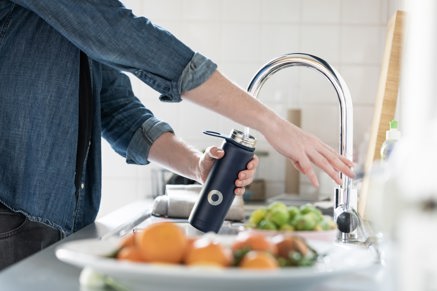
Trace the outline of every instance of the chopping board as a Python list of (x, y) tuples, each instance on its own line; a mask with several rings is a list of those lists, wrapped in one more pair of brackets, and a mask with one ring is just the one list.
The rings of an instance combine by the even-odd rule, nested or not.
[[(368, 173), (374, 160), (380, 159), (380, 149), (386, 138), (386, 131), (389, 127), (389, 122), (394, 119), (397, 105), (397, 101), (399, 90), (401, 68), (402, 50), (404, 35), (404, 24), (405, 12), (397, 10), (388, 23), (387, 27), (386, 42), (384, 54), (381, 66), (379, 85), (375, 101), (374, 110), (374, 114), (370, 132), (368, 148), (364, 168), (365, 173)], [(361, 217), (365, 216), (366, 203), (368, 195), (368, 181), (364, 179), (360, 192), (358, 203), (358, 210)]]

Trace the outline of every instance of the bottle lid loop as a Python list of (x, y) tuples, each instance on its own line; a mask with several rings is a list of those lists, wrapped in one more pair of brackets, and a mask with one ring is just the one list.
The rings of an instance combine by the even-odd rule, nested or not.
[(255, 148), (256, 140), (252, 135), (246, 136), (243, 132), (239, 130), (234, 129), (231, 131), (231, 135), (230, 138), (221, 134), (217, 132), (208, 130), (203, 132), (204, 134), (209, 135), (211, 136), (226, 139), (224, 140), (229, 141), (240, 144), (248, 148), (254, 149)]

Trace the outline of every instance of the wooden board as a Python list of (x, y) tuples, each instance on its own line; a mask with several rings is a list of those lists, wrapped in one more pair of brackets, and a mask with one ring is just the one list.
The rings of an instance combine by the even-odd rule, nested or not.
[[(300, 193), (300, 173), (287, 158), (286, 162), (286, 166), (285, 187), (285, 193), (299, 195)], [(287, 112), (287, 120), (299, 127), (301, 127), (301, 123), (302, 115), (301, 109), (289, 109)]]
[[(399, 86), (401, 67), (402, 48), (404, 32), (404, 24), (405, 12), (401, 11), (396, 11), (388, 24), (387, 29), (386, 42), (384, 55), (382, 63), (378, 90), (375, 102), (374, 113), (369, 139), (368, 150), (365, 163), (365, 173), (368, 173), (374, 160), (380, 159), (380, 149), (385, 139), (386, 131), (389, 127), (389, 123), (395, 116)], [(368, 187), (368, 182), (365, 178), (362, 185), (359, 197), (358, 205), (358, 209), (361, 216), (365, 216), (365, 212)]]

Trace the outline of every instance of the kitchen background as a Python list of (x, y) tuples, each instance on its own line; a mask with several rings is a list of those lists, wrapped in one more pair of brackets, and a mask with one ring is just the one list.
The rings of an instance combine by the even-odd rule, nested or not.
[[(134, 14), (145, 16), (157, 24), (167, 29), (191, 47), (214, 60), (221, 71), (240, 86), (246, 88), (255, 73), (269, 60), (286, 53), (303, 52), (319, 56), (337, 69), (350, 88), (354, 109), (354, 161), (359, 162), (366, 143), (366, 135), (370, 127), (378, 84), (388, 22), (395, 10), (402, 6), (399, 0), (178, 0), (124, 0), (125, 5), (133, 10)], [(327, 79), (317, 72), (303, 68), (294, 67), (281, 71), (268, 81), (259, 94), (259, 99), (286, 119), (288, 109), (299, 109), (301, 113), (301, 127), (319, 137), (334, 148), (338, 148), (339, 132), (339, 113), (337, 97), (333, 88)], [(199, 149), (212, 145), (221, 145), (219, 140), (201, 134), (206, 129), (228, 133), (233, 128), (244, 129), (225, 118), (188, 102), (174, 103), (163, 103), (158, 100), (159, 94), (131, 76), (134, 92), (157, 117), (170, 123), (178, 136)], [(107, 142), (103, 142), (103, 184), (100, 216), (130, 202), (157, 194), (157, 182), (161, 172), (157, 165), (139, 166), (127, 165), (123, 158), (114, 153)], [(259, 141), (256, 149), (266, 152), (268, 156), (260, 156), (260, 164), (256, 178), (265, 180), (266, 194), (270, 196), (284, 193), (286, 160), (272, 150), (259, 134), (254, 132)], [(303, 198), (330, 197), (333, 185), (324, 174), (319, 173), (321, 186), (318, 190), (311, 187), (306, 177), (300, 177), (299, 193)]]

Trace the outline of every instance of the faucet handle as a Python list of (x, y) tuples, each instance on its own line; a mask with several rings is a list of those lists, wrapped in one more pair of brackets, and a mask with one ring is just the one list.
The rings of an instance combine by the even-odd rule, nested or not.
[(334, 212), (335, 221), (337, 225), (339, 231), (343, 233), (350, 233), (356, 230), (360, 223), (360, 220), (358, 214), (353, 208), (349, 207), (345, 207), (344, 205), (340, 205)]

